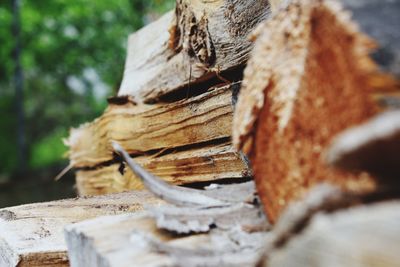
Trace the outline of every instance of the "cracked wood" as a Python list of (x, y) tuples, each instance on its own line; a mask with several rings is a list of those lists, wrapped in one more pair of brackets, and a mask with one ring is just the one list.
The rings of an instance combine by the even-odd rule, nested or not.
[(216, 0), (212, 1), (196, 0), (177, 0), (175, 12), (169, 12), (160, 19), (130, 36), (128, 43), (128, 52), (125, 67), (124, 77), (118, 95), (131, 95), (139, 102), (147, 102), (156, 100), (161, 96), (191, 83), (209, 78), (214, 70), (223, 71), (244, 64), (247, 60), (252, 44), (248, 39), (248, 34), (262, 21), (270, 15), (269, 0)]
[(67, 143), (71, 149), (69, 155), (72, 165), (77, 168), (82, 167), (92, 167), (114, 158), (110, 141), (116, 141), (131, 154), (142, 154), (152, 150), (168, 148), (174, 148), (224, 138), (229, 138), (231, 133), (232, 112), (231, 97), (231, 85), (216, 88), (198, 96), (168, 104), (144, 105), (137, 106), (129, 102), (124, 105), (110, 105), (104, 114), (93, 122), (72, 130)]
[[(173, 152), (156, 157), (146, 156), (141, 156), (134, 158), (138, 163), (152, 173), (163, 178), (166, 181), (175, 184), (186, 184), (196, 182), (203, 182), (228, 178), (239, 178), (252, 176), (250, 171), (244, 161), (242, 161), (239, 155), (228, 142), (220, 144), (211, 145), (186, 151)], [(133, 189), (140, 189), (144, 187), (141, 182), (128, 168), (124, 167), (122, 172), (119, 171), (120, 163), (114, 163), (114, 164), (92, 170), (78, 170), (76, 176), (78, 191), (85, 195), (93, 195), (117, 192)]]
[(139, 163), (164, 179), (177, 184), (181, 184), (220, 179), (246, 177), (250, 175), (250, 171), (247, 165), (240, 155), (233, 150), (230, 143), (233, 110), (232, 103), (232, 92), (240, 83), (232, 84), (213, 88), (200, 95), (170, 103), (147, 105), (136, 105), (127, 98), (118, 104), (111, 104), (105, 114), (92, 123), (81, 126), (81, 128), (72, 130), (67, 143), (70, 147), (69, 156), (73, 167), (78, 168), (77, 177), (78, 191), (84, 195), (100, 194), (141, 188), (141, 182), (129, 171), (125, 172), (111, 146), (111, 141), (117, 141), (130, 155), (135, 155)]

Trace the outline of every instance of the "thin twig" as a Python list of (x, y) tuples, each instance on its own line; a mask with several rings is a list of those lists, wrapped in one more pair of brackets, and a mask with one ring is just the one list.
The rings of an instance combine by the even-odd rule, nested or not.
[(63, 169), (54, 179), (54, 181), (58, 181), (59, 180), (69, 171), (73, 168), (72, 164), (71, 163)]

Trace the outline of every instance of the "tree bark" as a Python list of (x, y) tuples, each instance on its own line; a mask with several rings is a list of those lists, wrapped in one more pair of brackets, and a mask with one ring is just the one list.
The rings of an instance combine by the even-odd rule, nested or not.
[(237, 0), (233, 1), (219, 0), (210, 2), (199, 0), (192, 1), (188, 0), (177, 0), (175, 12), (170, 12), (157, 21), (147, 26), (129, 37), (128, 52), (123, 80), (118, 95), (132, 95), (137, 102), (154, 102), (160, 97), (179, 88), (207, 79), (215, 75), (215, 71), (221, 72), (244, 64), (247, 60), (252, 44), (247, 37), (256, 26), (270, 15), (269, 0)]

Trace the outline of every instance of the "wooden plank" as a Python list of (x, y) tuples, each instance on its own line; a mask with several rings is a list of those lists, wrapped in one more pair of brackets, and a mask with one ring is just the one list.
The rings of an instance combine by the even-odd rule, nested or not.
[(137, 191), (90, 198), (78, 198), (49, 202), (32, 204), (0, 209), (0, 266), (28, 266), (32, 267), (53, 266), (69, 266), (66, 250), (66, 246), (63, 235), (63, 229), (65, 225), (104, 215), (112, 215), (129, 212), (133, 212), (143, 209), (142, 204), (155, 204), (161, 202), (153, 197), (150, 193), (143, 191)]
[[(247, 165), (229, 143), (215, 145), (210, 145), (203, 147), (187, 150), (169, 153), (157, 157), (145, 156), (141, 156), (134, 158), (138, 163), (146, 169), (170, 183), (177, 184), (184, 184), (196, 182), (202, 182), (223, 179), (250, 177), (251, 173)], [(141, 181), (126, 167), (122, 174), (119, 170), (121, 165), (118, 162), (109, 166), (106, 166), (92, 170), (80, 170), (76, 172), (77, 189), (81, 195), (94, 195), (110, 193), (143, 188)]]
[(223, 0), (206, 1), (202, 0), (178, 0), (175, 12), (169, 12), (157, 21), (147, 26), (129, 37), (127, 57), (124, 76), (118, 95), (133, 95), (136, 102), (143, 102), (154, 101), (159, 97), (176, 89), (194, 82), (209, 78), (214, 70), (223, 71), (244, 64), (247, 60), (248, 54), (253, 44), (248, 40), (248, 34), (262, 21), (270, 15), (269, 0), (237, 0), (233, 1)]
[[(240, 216), (240, 212), (232, 219), (224, 222), (220, 228), (219, 220), (227, 213), (220, 213), (228, 206), (191, 206), (191, 212), (184, 206), (164, 205), (158, 208), (150, 208), (150, 212), (103, 217), (74, 224), (66, 227), (66, 237), (72, 266), (200, 266), (210, 267), (223, 266), (316, 266), (374, 266), (396, 266), (399, 261), (398, 248), (400, 244), (400, 232), (398, 228), (400, 200), (375, 202), (369, 197), (365, 198), (370, 204), (363, 204), (362, 196), (349, 195), (334, 187), (324, 185), (310, 192), (307, 198), (291, 206), (270, 232), (265, 228), (255, 229), (257, 219), (249, 218), (260, 212), (255, 206), (251, 216)], [(226, 193), (223, 188), (206, 190), (208, 197), (223, 199), (227, 196), (233, 198), (226, 203), (233, 203), (239, 200), (248, 202), (248, 196), (252, 195), (247, 185), (229, 185)], [(186, 235), (177, 235), (173, 233), (181, 228), (182, 224), (198, 230)], [(205, 230), (200, 227), (202, 223), (213, 224), (215, 228)], [(249, 228), (245, 226), (249, 221), (255, 223)]]

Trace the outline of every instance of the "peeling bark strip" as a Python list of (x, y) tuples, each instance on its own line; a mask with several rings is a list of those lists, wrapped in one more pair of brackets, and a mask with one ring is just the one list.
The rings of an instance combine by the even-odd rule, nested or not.
[(146, 171), (139, 165), (132, 160), (127, 152), (117, 143), (113, 142), (113, 147), (115, 151), (121, 155), (131, 169), (142, 181), (147, 189), (148, 189), (158, 197), (172, 203), (190, 206), (203, 205), (222, 205), (227, 204), (221, 201), (211, 198), (200, 193), (196, 194), (196, 190), (170, 185), (164, 181)]
[(147, 26), (129, 37), (128, 46), (128, 52), (123, 80), (118, 95), (132, 95), (137, 102), (154, 102), (161, 96), (192, 83), (214, 77), (213, 71), (224, 71), (241, 65), (246, 62), (252, 45), (247, 37), (256, 26), (270, 15), (269, 0), (219, 0), (209, 1), (197, 0), (193, 1), (187, 0), (178, 0), (175, 11), (167, 14), (159, 20)]
[(0, 266), (38, 267), (69, 266), (67, 254), (67, 248), (64, 240), (63, 231), (63, 226), (73, 223), (100, 216), (117, 214), (142, 210), (144, 204), (156, 204), (162, 202), (147, 192), (130, 192), (105, 196), (88, 198), (80, 198), (49, 202), (32, 204), (0, 209)]

